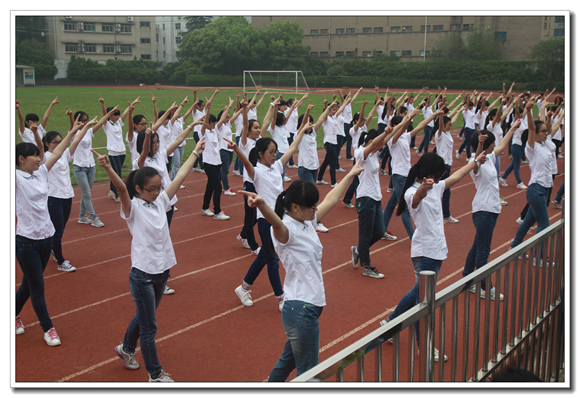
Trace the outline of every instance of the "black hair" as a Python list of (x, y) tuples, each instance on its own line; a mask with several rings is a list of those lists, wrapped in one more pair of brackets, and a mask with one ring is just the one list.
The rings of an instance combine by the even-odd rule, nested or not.
[(400, 114), (402, 114), (408, 111), (407, 107), (403, 106), (400, 106), (399, 111)]
[(284, 100), (280, 99), (279, 102), (279, 106), (278, 104), (279, 108), (281, 106), (288, 106), (288, 103)]
[[(300, 129), (303, 122), (304, 116), (304, 114), (299, 116), (296, 129), (297, 129), (297, 132)], [(313, 123), (313, 118), (309, 113), (309, 122), (312, 123)], [(311, 134), (313, 130), (312, 128), (310, 131), (304, 133), (307, 134)]]
[(415, 183), (416, 179), (428, 178), (430, 175), (436, 180), (441, 178), (445, 171), (445, 164), (443, 158), (434, 152), (428, 152), (419, 158), (417, 162), (410, 170), (405, 183), (399, 202), (396, 215), (399, 216), (404, 212), (407, 206), (404, 196), (406, 191)]
[(136, 196), (138, 197), (138, 194), (135, 188), (138, 185), (142, 190), (149, 180), (154, 177), (159, 175), (158, 171), (151, 167), (146, 166), (133, 171), (126, 177), (125, 183), (129, 195), (131, 199)]
[[(436, 136), (434, 135), (438, 132), (439, 128), (439, 120), (441, 116), (438, 116), (434, 121), (434, 127), (433, 127), (431, 136), (434, 137)], [(443, 115), (443, 123), (444, 127), (448, 122), (452, 121), (450, 120), (452, 119), (447, 116)], [(444, 109), (448, 109), (446, 108), (444, 107)]]
[(286, 100), (287, 106), (291, 106), (292, 104), (295, 100), (293, 98), (289, 98), (291, 99)]
[(275, 126), (282, 126), (284, 122), (285, 118), (285, 117), (284, 113), (280, 112), (278, 112), (276, 116)]
[(19, 167), (19, 157), (21, 156), (25, 159), (30, 156), (39, 156), (40, 154), (39, 148), (34, 144), (25, 142), (22, 142), (16, 145), (16, 166)]
[(208, 124), (213, 123), (217, 123), (218, 120), (215, 115), (211, 114), (210, 114), (208, 115), (207, 116), (207, 122)]
[(488, 128), (487, 127), (489, 124), (495, 117), (498, 111), (498, 109), (501, 110), (501, 108), (493, 108), (488, 114), (485, 121), (485, 125), (484, 128)]
[(77, 111), (73, 116), (73, 120), (77, 120), (77, 118), (80, 114), (80, 119), (78, 120), (82, 120), (86, 115), (88, 121), (89, 118), (87, 113), (86, 113), (82, 111)]
[(276, 145), (276, 149), (278, 148), (277, 143), (270, 137), (264, 137), (257, 140), (254, 148), (250, 152), (248, 157), (251, 164), (255, 167), (260, 159), (259, 153), (265, 153), (270, 144), (273, 143)]
[(140, 123), (142, 121), (140, 120), (146, 119), (144, 115), (140, 114), (133, 116), (133, 118), (132, 118), (134, 126)]
[(217, 120), (221, 120), (221, 118), (225, 110), (223, 110), (219, 112), (217, 116)]
[(494, 376), (491, 381), (494, 382), (544, 382), (538, 376), (524, 369), (517, 368), (507, 365), (502, 371), (496, 372)]
[(277, 215), (282, 219), (285, 213), (291, 209), (292, 204), (308, 207), (313, 207), (319, 200), (319, 192), (315, 185), (311, 182), (300, 180), (296, 180), (284, 191), (278, 195), (274, 209)]
[(360, 137), (359, 140), (358, 146), (366, 146), (370, 140), (372, 140), (376, 138), (381, 134), (378, 130), (374, 129), (371, 129), (371, 130), (367, 132), (363, 132)]
[(162, 110), (158, 112), (158, 119), (160, 118), (165, 114), (166, 110)]
[[(489, 146), (495, 142), (495, 135), (491, 132), (485, 129), (482, 129), (481, 132), (482, 135), (486, 135), (487, 137), (483, 145), (483, 150), (485, 151)], [(478, 147), (479, 143), (479, 134), (473, 134), (471, 140), (471, 142), (472, 152), (475, 153)]]
[[(146, 135), (146, 131), (142, 131), (138, 133), (136, 147), (138, 153), (141, 154), (143, 148), (144, 142)], [(156, 136), (158, 141), (159, 140), (159, 136), (157, 132), (153, 132), (150, 136), (150, 147), (149, 152), (147, 155), (148, 157), (152, 157), (154, 156), (153, 149), (153, 141)]]
[[(118, 110), (111, 116), (117, 115), (115, 116), (119, 116), (121, 115), (120, 110)], [(106, 112), (108, 113), (115, 108), (113, 107), (108, 107), (107, 109), (106, 107)]]
[(57, 137), (57, 136), (62, 138), (62, 136), (56, 131), (49, 131), (51, 132), (47, 132), (42, 139), (43, 145), (44, 143), (44, 151), (46, 152), (48, 151), (48, 147), (47, 144), (53, 141), (54, 138)]
[(390, 121), (391, 128), (392, 127), (394, 127), (401, 123), (403, 120), (405, 118), (399, 115), (395, 115)]
[(564, 99), (562, 98), (564, 97), (558, 96), (556, 97), (554, 102), (556, 106), (559, 106)]
[(249, 120), (248, 121), (248, 134), (251, 129), (254, 123), (258, 123), (259, 125), (259, 122), (255, 119), (251, 119)]
[(351, 128), (357, 123), (360, 117), (360, 112), (356, 112), (352, 117), (352, 119), (350, 125)]
[(39, 116), (36, 114), (34, 113), (30, 113), (26, 115), (25, 120), (25, 126), (26, 124), (27, 126), (29, 121), (38, 122), (39, 120)]

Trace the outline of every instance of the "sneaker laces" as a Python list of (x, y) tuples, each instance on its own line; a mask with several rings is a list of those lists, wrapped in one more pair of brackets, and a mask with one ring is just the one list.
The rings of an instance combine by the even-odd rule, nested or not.
[(56, 328), (51, 328), (47, 333), (52, 340), (59, 339), (59, 337), (55, 329)]
[(16, 316), (16, 320), (15, 324), (16, 328), (20, 328), (24, 326), (23, 325), (21, 318), (18, 316), (17, 318)]

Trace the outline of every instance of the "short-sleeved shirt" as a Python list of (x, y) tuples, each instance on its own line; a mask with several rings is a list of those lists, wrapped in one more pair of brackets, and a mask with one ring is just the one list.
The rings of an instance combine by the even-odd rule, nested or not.
[(531, 174), (529, 182), (529, 185), (536, 183), (540, 184), (543, 188), (549, 188), (553, 186), (552, 171), (551, 160), (552, 154), (547, 143), (538, 143), (536, 142), (533, 149), (526, 143), (525, 151), (526, 157), (530, 163)]
[(381, 201), (382, 197), (379, 176), (379, 169), (380, 165), (377, 152), (373, 152), (368, 155), (366, 159), (364, 159), (364, 151), (365, 147), (362, 146), (355, 150), (354, 156), (359, 162), (359, 166), (364, 169), (359, 176), (359, 184), (356, 190), (356, 198), (368, 197), (376, 201)]
[[(266, 166), (259, 162), (258, 162), (254, 168), (254, 184), (257, 194), (264, 198), (265, 202), (271, 209), (275, 209), (275, 205), (278, 195), (283, 192), (284, 188), (282, 175), (284, 170), (284, 166), (279, 159), (270, 167)], [(260, 210), (257, 208), (257, 218), (264, 218)]]
[[(63, 199), (68, 199), (74, 197), (74, 192), (71, 181), (69, 163), (74, 159), (70, 152), (69, 148), (66, 148), (59, 160), (54, 164), (48, 174), (48, 196)], [(44, 163), (52, 156), (52, 152), (44, 152)]]
[(410, 159), (410, 148), (411, 134), (408, 132), (403, 132), (398, 139), (394, 145), (393, 142), (393, 138), (390, 139), (387, 144), (390, 150), (392, 161), (391, 159), (392, 173), (405, 177), (407, 176), (411, 168)]
[(225, 150), (233, 153), (233, 149), (228, 149), (228, 143), (222, 138), (227, 138), (228, 140), (232, 140), (232, 130), (230, 121), (223, 123), (219, 129), (220, 150)]
[(279, 153), (284, 154), (289, 148), (287, 131), (285, 126), (276, 126), (272, 129), (270, 125), (267, 130), (271, 135), (277, 145)]
[[(151, 167), (157, 170), (160, 176), (162, 185), (164, 190), (168, 188), (171, 183), (167, 170), (167, 166), (166, 165), (169, 161), (166, 150), (160, 150), (151, 157), (147, 156), (144, 162), (143, 167)], [(171, 200), (171, 205), (175, 204), (179, 200), (175, 194)], [(137, 158), (133, 165), (133, 171), (139, 168)]]
[(212, 130), (205, 128), (205, 134), (201, 135), (200, 131), (200, 138), (203, 137), (205, 142), (205, 148), (203, 152), (203, 162), (214, 166), (221, 165), (221, 161), (220, 150), (221, 145), (220, 141), (223, 141), (217, 128), (217, 127)]
[(495, 154), (492, 152), (486, 156), (486, 161), (478, 167), (477, 175), (473, 170), (470, 171), (470, 175), (474, 182), (475, 187), (477, 191), (472, 202), (472, 212), (475, 213), (481, 211), (483, 211), (500, 214), (501, 209), (499, 186), (497, 175), (497, 171), (495, 167)]
[(324, 136), (323, 143), (328, 143), (336, 145), (338, 143), (337, 138), (337, 134), (336, 119), (332, 116), (327, 116), (326, 120), (322, 124), (324, 132)]
[[(19, 134), (22, 140), (22, 142), (31, 143), (35, 145), (36, 145), (36, 143), (33, 131), (26, 127), (25, 126), (24, 131), (25, 132), (18, 131)], [(44, 128), (41, 124), (38, 124), (37, 129), (38, 133), (41, 138), (46, 134), (46, 130)]]
[(125, 153), (125, 147), (123, 143), (122, 128), (124, 125), (123, 121), (119, 118), (116, 122), (106, 121), (102, 126), (107, 138), (107, 150), (111, 153)]
[(92, 139), (94, 136), (93, 129), (89, 128), (83, 137), (78, 144), (73, 156), (73, 165), (79, 167), (94, 167), (95, 163), (93, 153), (91, 152), (92, 146)]
[(475, 129), (475, 124), (476, 120), (475, 113), (475, 109), (472, 108), (471, 110), (467, 109), (463, 112), (464, 119), (465, 123), (465, 127), (471, 129)]
[(447, 166), (451, 166), (453, 163), (453, 146), (454, 142), (450, 132), (442, 131), (439, 136), (439, 132), (436, 133), (434, 138), (437, 149), (437, 154), (443, 158), (444, 162)]
[(171, 207), (170, 200), (165, 192), (161, 192), (155, 201), (150, 203), (136, 197), (131, 200), (131, 211), (128, 217), (124, 214), (122, 207), (120, 213), (122, 218), (126, 220), (128, 227), (133, 238), (131, 245), (131, 257), (132, 267), (136, 268), (148, 274), (159, 274), (164, 272), (172, 267), (176, 264), (176, 259), (172, 243), (169, 232), (166, 213)]
[(165, 150), (172, 142), (172, 125), (170, 121), (166, 126), (162, 125), (158, 127), (156, 131), (158, 135), (159, 139), (159, 150)]
[(355, 132), (355, 126), (354, 126), (350, 128), (349, 133), (352, 139), (352, 146), (354, 152), (358, 149), (359, 145), (360, 135), (361, 137), (362, 133), (367, 131), (367, 127), (366, 124), (361, 125)]
[(46, 239), (54, 235), (55, 230), (50, 218), (48, 210), (48, 188), (47, 184), (49, 171), (43, 163), (38, 170), (30, 174), (17, 169), (15, 177), (15, 207), (17, 220), (16, 234), (32, 240), (39, 240)]
[(304, 301), (320, 307), (326, 305), (321, 263), (323, 247), (316, 232), (317, 220), (300, 222), (285, 214), (282, 219), (288, 230), (288, 241), (283, 244), (277, 240), (272, 229), (271, 234), (274, 248), (286, 272), (284, 283), (284, 301)]
[(129, 149), (131, 154), (131, 161), (132, 169), (135, 170), (134, 165), (134, 164), (138, 159), (140, 155), (137, 151), (136, 147), (137, 137), (137, 133), (133, 131), (133, 136), (132, 140), (129, 140), (129, 133), (127, 133), (126, 137), (126, 141), (128, 144)]
[(441, 198), (445, 189), (445, 181), (443, 180), (438, 183), (434, 184), (432, 189), (428, 191), (426, 196), (421, 200), (415, 209), (412, 208), (413, 196), (421, 184), (415, 182), (404, 194), (404, 198), (416, 228), (413, 234), (411, 245), (411, 257), (427, 257), (436, 260), (444, 260), (447, 256), (447, 248), (444, 230)]
[[(249, 160), (249, 154), (256, 144), (256, 141), (246, 137), (246, 143), (245, 147), (242, 143), (241, 138), (239, 144), (240, 145), (238, 145), (240, 149)], [(249, 182), (253, 183), (253, 178), (252, 180), (248, 174), (247, 170), (244, 166), (243, 171), (243, 182)]]
[(317, 149), (317, 142), (316, 138), (317, 136), (314, 127), (311, 133), (304, 133), (300, 142), (298, 145), (299, 154), (298, 152), (298, 165), (305, 168), (309, 170), (317, 170), (319, 167), (319, 161)]

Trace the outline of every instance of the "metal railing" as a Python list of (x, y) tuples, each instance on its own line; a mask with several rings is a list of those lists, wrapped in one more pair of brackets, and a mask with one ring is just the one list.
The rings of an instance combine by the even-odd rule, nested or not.
[[(530, 371), (545, 381), (559, 381), (564, 364), (565, 335), (564, 314), (564, 219), (561, 219), (533, 237), (444, 289), (435, 295), (435, 273), (428, 271), (421, 272), (420, 285), (420, 296), (421, 303), (297, 377), (291, 382), (320, 381), (351, 381), (398, 382), (435, 381), (452, 382), (487, 381), (498, 371), (509, 365)], [(483, 279), (489, 288), (493, 279), (497, 298), (492, 301), (489, 292), (484, 301), (469, 291), (473, 285), (479, 293)], [(416, 329), (417, 322), (419, 326), (419, 359), (417, 364), (415, 353)], [(439, 362), (434, 362), (434, 348), (439, 348)], [(375, 358), (364, 366), (372, 351)], [(406, 366), (400, 366), (402, 358), (406, 360)], [(447, 362), (443, 360), (446, 353), (449, 358)], [(504, 297), (499, 300), (501, 291)], [(393, 345), (387, 343), (390, 338)], [(356, 366), (347, 366), (356, 362)]]

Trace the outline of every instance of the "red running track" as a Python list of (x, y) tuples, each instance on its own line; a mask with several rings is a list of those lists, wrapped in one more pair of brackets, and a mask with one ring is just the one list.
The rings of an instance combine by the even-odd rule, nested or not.
[[(200, 214), (206, 181), (205, 175), (191, 172), (184, 183), (186, 188), (178, 192), (177, 212), (173, 216), (171, 235), (178, 263), (172, 270), (168, 285), (177, 291), (174, 295), (164, 296), (158, 311), (157, 350), (162, 367), (178, 382), (265, 382), (283, 348), (285, 337), (277, 304), (264, 269), (252, 289), (253, 307), (243, 307), (234, 293), (255, 257), (235, 239), (243, 224), (243, 196), (222, 196), (222, 208), (232, 218), (227, 221), (216, 221)], [(135, 356), (142, 366), (136, 371), (128, 371), (112, 349), (122, 341), (127, 326), (135, 311), (128, 285), (131, 236), (124, 220), (119, 216), (120, 206), (108, 197), (109, 182), (100, 182), (93, 186), (93, 205), (106, 227), (98, 228), (77, 223), (80, 193), (76, 185), (72, 213), (63, 237), (63, 254), (78, 270), (72, 273), (59, 272), (51, 259), (45, 272), (46, 298), (49, 312), (62, 341), (59, 347), (48, 347), (30, 303), (26, 304), (21, 314), (26, 330), (25, 334), (11, 337), (15, 343), (15, 381), (19, 383), (40, 382), (146, 382), (148, 378), (140, 352)], [(410, 242), (399, 217), (393, 217), (389, 229), (399, 241), (380, 241), (371, 248), (371, 261), (386, 278), (381, 280), (362, 277), (362, 269), (352, 269), (349, 246), (358, 244), (357, 212), (339, 203), (322, 221), (331, 231), (319, 235), (325, 250), (322, 263), (327, 301), (320, 320), (321, 340), (321, 361), (338, 352), (378, 327), (378, 321), (386, 317), (415, 282), (410, 259)], [(475, 190), (471, 177), (467, 176), (452, 188), (451, 212), (459, 224), (444, 224), (449, 252), (441, 270), (438, 283), (439, 290), (460, 279), (465, 259), (475, 233), (471, 218), (471, 203)], [(494, 236), (490, 260), (506, 252), (518, 226), (515, 222), (526, 202), (525, 190), (517, 189), (513, 173), (507, 178), (509, 186), (499, 188), (509, 205), (503, 207)], [(23, 276), (20, 268), (14, 259), (13, 286), (17, 289)], [(242, 188), (242, 179), (230, 173), (230, 184), (234, 192)], [(390, 194), (386, 192), (389, 178), (381, 175), (384, 208)], [(552, 222), (558, 219), (560, 212), (551, 205), (548, 209)], [(522, 165), (521, 172), (524, 182), (529, 181), (529, 166)], [(353, 163), (346, 160), (343, 147), (341, 165), (347, 171)], [(453, 171), (466, 164), (464, 154), (461, 160), (454, 159)], [(298, 178), (296, 169), (286, 169), (293, 181)], [(502, 158), (502, 171), (508, 166), (509, 158), (506, 154)], [(323, 196), (330, 190), (330, 186), (317, 186)], [(559, 176), (555, 181), (554, 195), (564, 178)], [(564, 161), (558, 158), (558, 169), (563, 173)], [(419, 157), (412, 150), (412, 163)], [(321, 161), (325, 151), (318, 150)], [(461, 144), (456, 138), (455, 149)], [(281, 279), (285, 271), (280, 267)]]

